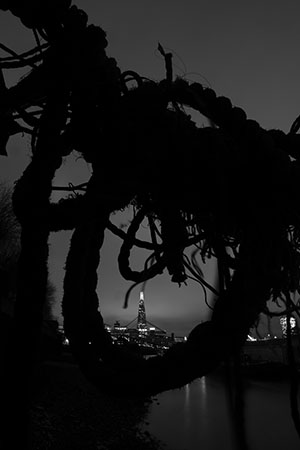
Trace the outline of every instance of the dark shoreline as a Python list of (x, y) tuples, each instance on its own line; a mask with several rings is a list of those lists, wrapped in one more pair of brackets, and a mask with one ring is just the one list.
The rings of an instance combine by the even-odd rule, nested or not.
[(77, 366), (73, 362), (49, 361), (38, 365), (34, 374), (31, 414), (32, 426), (32, 450), (157, 450), (162, 447), (160, 443), (148, 433), (141, 430), (142, 424), (146, 422), (147, 415), (151, 400), (144, 402), (128, 398), (119, 399), (100, 391), (89, 383), (84, 377)]

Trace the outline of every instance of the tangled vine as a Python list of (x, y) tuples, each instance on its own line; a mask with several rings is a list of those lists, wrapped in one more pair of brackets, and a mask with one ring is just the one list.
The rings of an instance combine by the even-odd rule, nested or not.
[[(1, 44), (9, 56), (0, 58), (0, 69), (30, 68), (29, 74), (8, 90), (2, 75), (0, 90), (1, 155), (5, 155), (8, 138), (15, 133), (27, 133), (31, 136), (32, 160), (16, 184), (13, 197), (14, 211), (22, 227), (22, 250), (19, 265), (19, 281), (15, 316), (20, 332), (24, 335), (24, 321), (28, 324), (24, 346), (34, 348), (41, 324), (47, 277), (48, 237), (52, 231), (74, 230), (66, 265), (63, 304), (64, 328), (77, 362), (86, 376), (100, 387), (129, 394), (150, 395), (181, 386), (208, 373), (229, 357), (238, 353), (260, 313), (276, 314), (267, 309), (269, 299), (284, 306), (285, 314), (299, 314), (299, 304), (292, 299), (291, 293), (299, 290), (300, 268), (300, 217), (297, 192), (300, 169), (299, 135), (300, 119), (296, 120), (288, 133), (278, 130), (264, 130), (255, 120), (249, 120), (243, 109), (233, 106), (228, 98), (219, 96), (211, 89), (172, 76), (172, 56), (159, 46), (166, 63), (166, 78), (157, 83), (132, 71), (121, 72), (115, 60), (106, 54), (106, 33), (99, 27), (87, 24), (87, 15), (67, 0), (37, 1), (0, 0), (0, 8), (19, 17), (24, 26), (32, 29), (37, 43), (35, 48), (19, 55)], [(194, 328), (184, 344), (173, 347), (163, 355), (146, 360), (122, 351), (114, 345), (104, 326), (96, 293), (98, 265), (106, 228), (122, 240), (118, 262), (121, 276), (136, 283), (142, 283), (167, 270), (173, 282), (181, 284), (193, 277), (206, 289), (211, 289), (217, 296), (211, 320)], [(73, 188), (78, 194), (55, 203), (50, 201), (53, 178), (63, 159), (75, 150), (92, 166), (92, 175), (85, 184)], [(218, 293), (204, 278), (197, 262), (198, 254), (203, 260), (212, 255), (217, 258), (219, 278)], [(133, 204), (136, 213), (126, 233), (111, 223), (110, 214)], [(130, 267), (130, 252), (135, 245), (152, 252), (141, 272)], [(185, 111), (186, 106), (208, 118), (212, 126), (199, 128)], [(148, 220), (151, 239), (148, 243), (135, 237), (144, 218)], [(299, 433), (300, 427), (295, 400), (292, 414)], [(296, 380), (296, 367), (291, 353), (292, 380)], [(184, 253), (192, 245), (194, 249), (190, 260)], [(139, 181), (138, 173), (143, 173), (143, 183)], [(293, 399), (298, 389), (293, 383)]]

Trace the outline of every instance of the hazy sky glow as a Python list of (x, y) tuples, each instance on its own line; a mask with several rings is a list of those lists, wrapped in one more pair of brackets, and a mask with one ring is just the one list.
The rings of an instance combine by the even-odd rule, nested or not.
[[(230, 1), (187, 1), (168, 0), (160, 1), (80, 0), (73, 2), (89, 14), (90, 22), (100, 26), (107, 32), (109, 45), (107, 51), (109, 55), (115, 57), (122, 71), (129, 69), (156, 80), (164, 77), (164, 62), (156, 50), (158, 41), (168, 50), (174, 52), (173, 64), (176, 75), (211, 85), (218, 95), (228, 96), (235, 105), (243, 107), (249, 118), (255, 118), (264, 128), (277, 128), (288, 131), (292, 122), (300, 113), (300, 58), (299, 54), (300, 34), (299, 22), (300, 6), (298, 1)], [(164, 275), (148, 283), (145, 295), (147, 316), (150, 321), (177, 334), (186, 333), (207, 315), (201, 287), (192, 282), (180, 288), (170, 282), (168, 276)], [(102, 311), (106, 322), (111, 323), (118, 318), (123, 323), (127, 323), (137, 315), (138, 289), (134, 290), (127, 310), (122, 309), (125, 292), (131, 284), (121, 279), (117, 269), (117, 257), (120, 241), (107, 232), (107, 239), (103, 249), (100, 269), (99, 290)], [(0, 177), (12, 181), (18, 178), (27, 164), (30, 152), (29, 137), (11, 139), (8, 158), (0, 157)], [(50, 276), (57, 286), (57, 306), (55, 311), (59, 316), (62, 288), (63, 268), (69, 243), (70, 233), (56, 233), (51, 238)], [(29, 49), (33, 43), (31, 32), (23, 28), (11, 14), (0, 12), (0, 41), (17, 51)], [(77, 183), (89, 179), (89, 169), (84, 162), (73, 157), (57, 174), (55, 184)], [(206, 270), (209, 281), (214, 282), (213, 263)], [(128, 214), (124, 217), (114, 217), (116, 223), (128, 220)], [(10, 74), (6, 81), (11, 85), (17, 77)], [(136, 257), (134, 263), (141, 268), (141, 258)], [(198, 194), (205, 195), (205, 189)]]

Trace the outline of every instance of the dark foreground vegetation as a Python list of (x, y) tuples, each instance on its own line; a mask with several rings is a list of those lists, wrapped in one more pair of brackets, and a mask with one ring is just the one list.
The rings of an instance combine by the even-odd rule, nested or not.
[(32, 450), (157, 450), (162, 447), (154, 438), (145, 431), (142, 431), (142, 425), (147, 419), (147, 412), (151, 401), (133, 401), (127, 398), (121, 399), (101, 392), (88, 382), (74, 363), (59, 361), (55, 362), (48, 361), (42, 363), (37, 367), (34, 378), (33, 396), (31, 409), (32, 431)]

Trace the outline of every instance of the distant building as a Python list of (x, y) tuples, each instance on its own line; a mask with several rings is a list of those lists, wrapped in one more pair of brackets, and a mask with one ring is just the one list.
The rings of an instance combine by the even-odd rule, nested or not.
[(147, 324), (145, 306), (144, 299), (144, 295), (143, 291), (140, 291), (140, 297), (139, 302), (138, 309), (137, 326), (138, 330), (142, 331), (146, 331), (147, 329)]
[(181, 343), (186, 342), (187, 338), (186, 336), (173, 336), (173, 339), (175, 343)]
[[(287, 332), (288, 322), (287, 316), (284, 316), (280, 318), (280, 324), (282, 329), (282, 333), (283, 337), (285, 337), (287, 336)], [(291, 334), (297, 334), (297, 332), (298, 332), (296, 319), (292, 316), (290, 318), (290, 324)]]
[[(116, 321), (112, 327), (106, 326), (107, 331), (109, 331), (115, 344), (118, 345), (136, 345), (147, 353), (159, 354), (162, 353), (176, 342), (181, 342), (186, 339), (183, 337), (175, 337), (174, 334), (168, 335), (166, 331), (153, 324), (147, 320), (144, 295), (143, 291), (140, 292), (137, 317), (126, 326), (121, 325), (119, 321)], [(136, 327), (132, 326), (136, 322)]]

